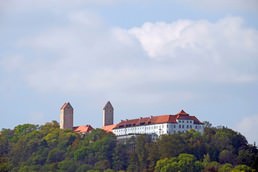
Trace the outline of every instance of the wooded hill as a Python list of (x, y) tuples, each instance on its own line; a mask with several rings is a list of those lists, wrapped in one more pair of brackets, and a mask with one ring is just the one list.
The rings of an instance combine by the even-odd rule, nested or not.
[(68, 130), (63, 130), (59, 129), (59, 124), (55, 121), (41, 126), (30, 124), (19, 125), (12, 129), (2, 129), (0, 136), (0, 171), (16, 171), (23, 172), (32, 171), (39, 172), (54, 171), (82, 172), (86, 171), (107, 172), (117, 171), (140, 172), (146, 171), (153, 172), (179, 172), (210, 171), (214, 172), (241, 171), (256, 171), (258, 168), (258, 151), (256, 146), (249, 144), (244, 136), (237, 132), (225, 127), (220, 128), (216, 128), (209, 126), (206, 127), (203, 135), (190, 129), (187, 133), (180, 133), (172, 135), (164, 135), (156, 141), (151, 141), (150, 137), (146, 135), (142, 135), (136, 138), (132, 138), (126, 141), (126, 144), (117, 142), (115, 136), (100, 129), (96, 129), (84, 136), (78, 134)]

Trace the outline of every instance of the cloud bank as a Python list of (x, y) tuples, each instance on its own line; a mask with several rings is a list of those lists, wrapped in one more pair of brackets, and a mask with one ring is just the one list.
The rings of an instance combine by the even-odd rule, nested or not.
[(66, 15), (68, 22), (65, 26), (50, 28), (42, 31), (38, 34), (22, 38), (16, 42), (16, 46), (24, 51), (28, 51), (29, 55), (22, 52), (8, 57), (2, 60), (3, 66), (8, 70), (16, 70), (22, 73), (23, 80), (32, 88), (39, 91), (68, 92), (83, 92), (103, 90), (117, 90), (126, 91), (128, 87), (138, 89), (149, 87), (157, 87), (156, 83), (167, 85), (171, 85), (175, 82), (189, 83), (194, 82), (239, 83), (250, 83), (257, 82), (258, 58), (258, 51), (256, 47), (258, 40), (258, 31), (245, 25), (243, 19), (238, 17), (229, 17), (223, 18), (215, 22), (211, 22), (204, 20), (180, 20), (169, 23), (162, 22), (152, 23), (148, 22), (139, 27), (135, 27), (127, 29), (116, 27), (106, 27), (102, 21), (92, 14), (83, 12), (77, 12)]

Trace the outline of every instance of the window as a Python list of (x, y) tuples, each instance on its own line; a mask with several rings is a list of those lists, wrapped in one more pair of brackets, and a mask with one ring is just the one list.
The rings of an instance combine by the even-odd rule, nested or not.
[(182, 125), (182, 128), (184, 128), (184, 125)]
[(181, 125), (179, 125), (179, 128), (181, 128)]

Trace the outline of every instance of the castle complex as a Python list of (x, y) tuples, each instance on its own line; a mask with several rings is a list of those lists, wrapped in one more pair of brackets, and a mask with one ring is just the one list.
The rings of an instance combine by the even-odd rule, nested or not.
[[(136, 119), (124, 120), (116, 124), (113, 123), (114, 117), (114, 109), (109, 100), (103, 108), (103, 125), (102, 129), (108, 132), (112, 132), (119, 138), (125, 138), (141, 134), (146, 134), (151, 135), (154, 139), (164, 134), (173, 134), (179, 132), (185, 132), (189, 130), (193, 129), (203, 134), (204, 129), (204, 125), (194, 116), (189, 115), (189, 114), (182, 110), (179, 113), (155, 116), (145, 117), (141, 117)], [(60, 129), (71, 129), (76, 132), (84, 134), (89, 132), (94, 128), (89, 125), (81, 126), (73, 126), (73, 109), (70, 103), (66, 103), (61, 107), (60, 120)]]

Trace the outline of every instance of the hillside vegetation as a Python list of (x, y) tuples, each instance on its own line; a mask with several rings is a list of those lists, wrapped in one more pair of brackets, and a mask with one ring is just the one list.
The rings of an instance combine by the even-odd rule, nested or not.
[(37, 172), (54, 171), (82, 172), (87, 171), (101, 172), (104, 171), (108, 172), (117, 171), (140, 172), (144, 171), (157, 172), (190, 172), (199, 171), (226, 172), (231, 171), (235, 172), (246, 171), (256, 171), (258, 168), (258, 151), (256, 145), (249, 145), (245, 137), (239, 133), (224, 127), (220, 128), (206, 127), (203, 135), (193, 130), (183, 133), (163, 136), (155, 142), (151, 141), (150, 137), (146, 135), (142, 135), (136, 138), (132, 138), (122, 143), (117, 142), (116, 137), (112, 134), (99, 129), (95, 129), (89, 134), (82, 136), (69, 130), (61, 130), (58, 123), (54, 121), (41, 126), (30, 124), (18, 125), (13, 130), (9, 129), (2, 129), (0, 137), (0, 171), (17, 171), (22, 172), (33, 171)]

